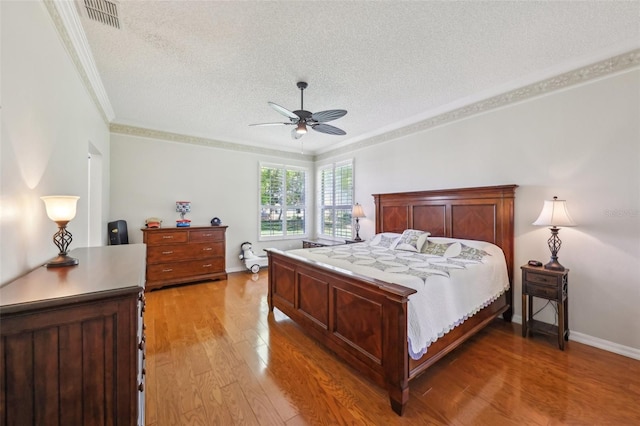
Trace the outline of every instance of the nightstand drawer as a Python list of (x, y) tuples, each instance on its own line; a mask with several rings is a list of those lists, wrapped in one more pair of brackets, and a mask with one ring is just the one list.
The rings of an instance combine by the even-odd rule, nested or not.
[(525, 293), (532, 296), (540, 297), (548, 299), (556, 299), (558, 296), (558, 290), (557, 286), (549, 287), (551, 286), (540, 285), (528, 282), (525, 282)]
[(557, 281), (557, 277), (535, 272), (527, 271), (525, 275), (525, 279), (530, 282), (535, 283), (556, 287), (558, 283)]

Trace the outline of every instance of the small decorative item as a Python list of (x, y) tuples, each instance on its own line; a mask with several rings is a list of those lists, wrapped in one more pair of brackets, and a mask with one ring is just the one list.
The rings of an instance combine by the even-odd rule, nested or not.
[(364, 218), (365, 216), (362, 206), (358, 203), (357, 203), (353, 206), (352, 213), (352, 217), (355, 218), (355, 223), (356, 237), (353, 239), (356, 241), (362, 241), (362, 240), (359, 235), (359, 228), (360, 230), (359, 220), (360, 218)]
[(145, 224), (147, 228), (159, 228), (161, 227), (162, 219), (155, 217), (150, 217), (145, 220)]
[(219, 217), (214, 217), (210, 222), (212, 226), (220, 226), (221, 224), (221, 219), (217, 218)]
[(241, 244), (241, 253), (239, 258), (244, 261), (246, 268), (255, 274), (259, 272), (260, 268), (268, 266), (268, 260), (267, 256), (259, 256), (254, 253), (252, 249), (252, 244), (249, 242), (245, 242)]
[(176, 211), (180, 213), (182, 219), (176, 220), (176, 227), (189, 227), (191, 222), (189, 219), (185, 219), (185, 214), (191, 211), (191, 203), (188, 201), (176, 201)]
[(560, 271), (566, 270), (558, 261), (558, 255), (561, 245), (561, 241), (558, 236), (559, 226), (576, 226), (576, 224), (570, 216), (566, 204), (566, 200), (558, 200), (558, 196), (554, 196), (552, 200), (545, 200), (543, 206), (541, 213), (533, 225), (540, 226), (551, 226), (551, 236), (548, 241), (549, 249), (551, 253), (551, 261), (544, 265), (545, 269)]
[(41, 198), (45, 204), (48, 217), (58, 225), (59, 231), (53, 235), (53, 241), (59, 251), (58, 256), (47, 263), (46, 267), (57, 267), (78, 265), (78, 260), (67, 255), (68, 248), (72, 240), (72, 234), (66, 230), (67, 224), (76, 216), (76, 207), (79, 196), (43, 196)]

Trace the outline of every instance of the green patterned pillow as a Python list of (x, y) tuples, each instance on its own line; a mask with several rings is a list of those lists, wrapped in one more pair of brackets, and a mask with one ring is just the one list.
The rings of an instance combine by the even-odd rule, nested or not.
[(457, 258), (465, 259), (466, 260), (481, 261), (484, 256), (490, 255), (486, 251), (468, 246), (461, 243), (462, 248), (460, 252), (456, 257)]
[(445, 243), (443, 244), (439, 243), (435, 243), (431, 241), (427, 240), (427, 241), (422, 248), (421, 253), (426, 254), (438, 256), (443, 256), (447, 249), (454, 243)]
[(418, 230), (408, 229), (403, 232), (403, 233), (395, 246), (390, 248), (397, 250), (404, 250), (408, 251), (419, 252), (430, 234), (429, 232), (422, 231)]

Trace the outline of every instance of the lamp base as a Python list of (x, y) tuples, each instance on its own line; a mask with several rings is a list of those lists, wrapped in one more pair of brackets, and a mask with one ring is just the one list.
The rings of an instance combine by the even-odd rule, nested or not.
[(65, 254), (59, 254), (57, 257), (51, 260), (44, 265), (48, 268), (53, 267), (61, 267), (78, 265), (79, 263), (78, 259), (73, 258)]
[(565, 267), (558, 262), (556, 258), (552, 258), (548, 263), (544, 265), (544, 268), (549, 270), (560, 271), (564, 271)]

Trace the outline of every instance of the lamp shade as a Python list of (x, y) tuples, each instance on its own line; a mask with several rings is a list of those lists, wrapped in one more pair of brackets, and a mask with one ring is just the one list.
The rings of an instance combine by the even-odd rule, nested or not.
[(558, 226), (562, 227), (573, 226), (577, 226), (569, 214), (566, 203), (566, 200), (558, 200), (556, 196), (551, 200), (545, 200), (542, 210), (539, 216), (533, 224), (539, 226)]
[(75, 196), (44, 196), (40, 198), (44, 201), (48, 217), (54, 222), (65, 221), (71, 221), (76, 215), (77, 200), (81, 197)]
[(352, 212), (352, 217), (355, 218), (364, 218), (365, 216), (362, 206), (360, 204), (356, 203), (353, 207)]
[(190, 201), (176, 201), (176, 212), (185, 213), (187, 213), (191, 211), (191, 205)]

